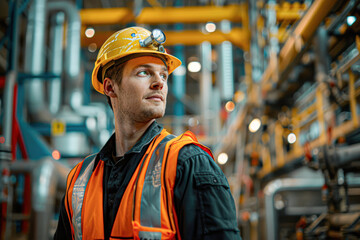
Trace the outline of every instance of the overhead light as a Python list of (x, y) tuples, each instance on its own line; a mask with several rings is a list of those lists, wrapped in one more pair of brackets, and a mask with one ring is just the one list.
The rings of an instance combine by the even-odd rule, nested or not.
[(97, 46), (96, 43), (91, 43), (90, 45), (89, 43), (88, 50), (88, 51), (93, 53), (94, 52), (97, 50)]
[(350, 26), (356, 21), (356, 17), (354, 16), (347, 16), (347, 25)]
[(88, 38), (92, 38), (95, 34), (95, 29), (91, 27), (90, 27), (86, 29), (85, 32), (85, 36)]
[(216, 25), (214, 23), (210, 22), (208, 22), (207, 24), (206, 22), (205, 29), (206, 31), (210, 33), (214, 32), (216, 29)]
[(61, 155), (59, 151), (58, 150), (54, 150), (52, 153), (52, 157), (56, 160), (59, 160), (61, 157)]
[(291, 144), (292, 144), (296, 142), (296, 135), (294, 133), (290, 133), (287, 137), (288, 142)]
[(261, 126), (261, 122), (259, 118), (255, 118), (250, 122), (249, 127), (249, 131), (253, 133), (254, 133), (259, 130), (260, 126)]
[(225, 164), (228, 160), (228, 155), (225, 153), (220, 153), (218, 156), (217, 160), (220, 165), (221, 165)]
[(225, 108), (227, 112), (231, 112), (235, 109), (235, 105), (233, 101), (229, 101), (225, 104)]
[(196, 61), (191, 61), (193, 62), (189, 62), (188, 67), (187, 67), (189, 72), (199, 72), (201, 70), (201, 66), (200, 62)]

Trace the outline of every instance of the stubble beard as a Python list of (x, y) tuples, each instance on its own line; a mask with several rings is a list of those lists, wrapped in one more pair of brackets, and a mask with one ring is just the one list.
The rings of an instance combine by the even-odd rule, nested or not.
[(132, 119), (132, 121), (144, 123), (149, 122), (149, 121), (163, 117), (165, 113), (165, 108), (149, 107), (148, 107), (141, 109), (133, 109), (137, 107), (135, 107), (132, 109), (121, 108), (124, 110), (120, 110), (120, 114), (121, 118), (126, 119)]
[[(142, 111), (141, 112), (141, 116), (140, 118), (146, 121), (150, 121), (151, 120), (160, 118), (164, 116), (165, 111), (165, 107), (160, 109), (158, 108), (151, 108), (145, 109)], [(166, 104), (165, 102), (164, 104)]]

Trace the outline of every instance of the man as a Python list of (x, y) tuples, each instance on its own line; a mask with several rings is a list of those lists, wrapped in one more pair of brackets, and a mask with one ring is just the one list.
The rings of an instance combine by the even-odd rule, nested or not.
[(139, 27), (130, 27), (115, 33), (104, 43), (99, 52), (92, 77), (93, 86), (99, 92), (106, 95), (114, 113), (115, 121), (115, 132), (98, 154), (91, 155), (77, 165), (70, 173), (67, 180), (67, 189), (62, 205), (55, 239), (241, 239), (237, 227), (234, 202), (230, 192), (228, 182), (220, 169), (214, 161), (210, 150), (198, 143), (192, 133), (188, 132), (178, 137), (171, 135), (154, 120), (164, 115), (168, 90), (168, 75), (181, 64), (180, 60), (166, 53), (162, 44), (166, 38), (160, 30), (149, 31)]

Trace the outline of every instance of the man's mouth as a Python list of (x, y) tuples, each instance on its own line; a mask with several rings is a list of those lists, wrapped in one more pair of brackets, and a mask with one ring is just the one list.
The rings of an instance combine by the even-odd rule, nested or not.
[(164, 99), (162, 95), (158, 94), (155, 94), (151, 95), (145, 98), (147, 99), (157, 101), (163, 101)]

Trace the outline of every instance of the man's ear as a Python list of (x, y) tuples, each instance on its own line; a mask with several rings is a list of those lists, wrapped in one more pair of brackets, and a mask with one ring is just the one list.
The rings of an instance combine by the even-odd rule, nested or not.
[(109, 78), (105, 78), (103, 82), (103, 86), (105, 95), (110, 96), (108, 97), (115, 98), (116, 96), (116, 94), (114, 90), (114, 85), (115, 83)]

